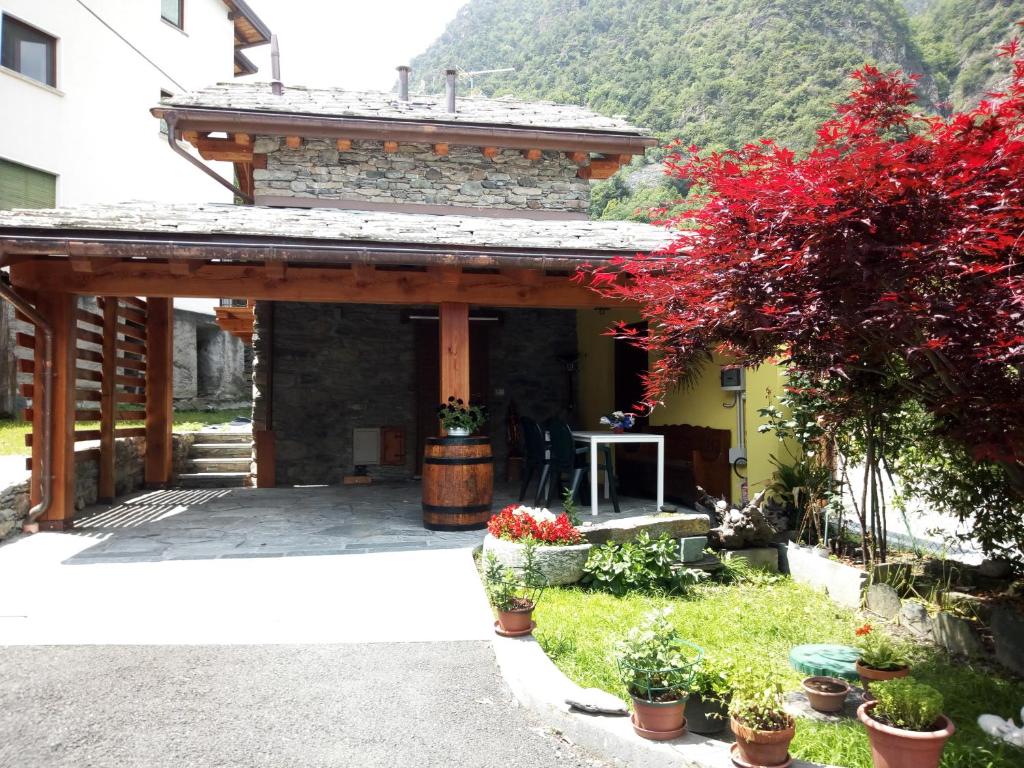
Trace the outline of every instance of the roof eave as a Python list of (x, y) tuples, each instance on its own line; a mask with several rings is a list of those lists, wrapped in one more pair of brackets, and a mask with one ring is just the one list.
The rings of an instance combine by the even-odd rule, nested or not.
[(234, 63), (237, 69), (235, 76), (238, 77), (248, 75), (255, 74), (259, 71), (257, 66), (240, 50), (236, 49), (234, 53)]
[(251, 236), (147, 233), (106, 230), (46, 229), (20, 227), (0, 227), (0, 254), (67, 255), (120, 259), (125, 258), (169, 260), (216, 260), (239, 263), (275, 261), (311, 265), (338, 265), (358, 263), (413, 266), (458, 265), (473, 268), (524, 268), (573, 271), (587, 263), (609, 261), (631, 250), (508, 248), (443, 244), (390, 243), (385, 242)]
[(177, 126), (182, 130), (244, 132), (256, 135), (294, 135), (313, 138), (336, 138), (403, 141), (427, 143), (442, 141), (457, 144), (546, 149), (565, 151), (586, 151), (603, 154), (640, 154), (659, 143), (655, 137), (637, 134), (548, 128), (530, 128), (507, 125), (492, 125), (436, 121), (406, 121), (402, 120), (328, 116), (207, 108), (162, 106), (153, 107), (151, 113), (160, 119), (173, 112), (177, 117)]
[(266, 24), (251, 8), (244, 0), (224, 0), (225, 4), (230, 8), (232, 12), (240, 15), (246, 19), (254, 29), (262, 38), (255, 41), (246, 41), (240, 44), (236, 44), (236, 49), (241, 48), (247, 48), (266, 44), (270, 42), (271, 32), (269, 28)]

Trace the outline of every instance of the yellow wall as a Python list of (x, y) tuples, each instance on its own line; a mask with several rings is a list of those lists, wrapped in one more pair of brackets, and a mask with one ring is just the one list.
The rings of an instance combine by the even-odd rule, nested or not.
[[(601, 333), (617, 320), (633, 322), (639, 319), (636, 314), (607, 312), (604, 316), (594, 310), (580, 310), (576, 316), (580, 356), (579, 395), (581, 426), (586, 429), (600, 429), (599, 417), (612, 410), (628, 408), (631, 404), (615, 402), (613, 340)], [(734, 402), (734, 393), (720, 389), (719, 373), (721, 361), (709, 365), (694, 387), (670, 393), (663, 405), (651, 414), (651, 425), (688, 424), (729, 430), (732, 435), (732, 445), (737, 446), (737, 409), (724, 407)], [(770, 403), (769, 390), (776, 396), (781, 394), (784, 383), (783, 369), (767, 365), (745, 372), (746, 386), (744, 404), (747, 457), (746, 475), (749, 495), (753, 495), (771, 481), (773, 470), (770, 460), (771, 455), (786, 457), (785, 451), (775, 435), (758, 433), (757, 427), (763, 422), (757, 411)], [(741, 498), (743, 480), (732, 474), (734, 503)]]

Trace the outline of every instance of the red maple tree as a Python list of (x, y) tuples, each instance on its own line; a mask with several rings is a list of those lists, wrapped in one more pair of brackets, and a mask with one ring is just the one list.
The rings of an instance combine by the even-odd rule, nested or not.
[(619, 259), (610, 266), (588, 270), (579, 277), (605, 296), (638, 303), (649, 326), (649, 336), (633, 340), (656, 354), (646, 381), (646, 406), (652, 406), (717, 352), (747, 367), (780, 360), (801, 375), (822, 383), (835, 419), (865, 408), (883, 409), (903, 398), (913, 398), (930, 413), (941, 436), (967, 448), (975, 459), (999, 463), (1018, 498), (1024, 496), (1024, 62), (1016, 40), (1000, 50), (1013, 66), (1009, 85), (973, 109), (944, 118), (913, 112), (915, 79), (867, 66), (855, 73), (856, 89), (819, 130), (815, 148), (802, 158), (768, 138), (733, 151), (708, 153), (676, 146), (668, 171), (695, 184), (688, 214), (667, 223), (687, 229), (664, 253)]

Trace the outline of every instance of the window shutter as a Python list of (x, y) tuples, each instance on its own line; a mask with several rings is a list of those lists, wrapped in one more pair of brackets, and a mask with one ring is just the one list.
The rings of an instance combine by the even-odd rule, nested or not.
[(27, 208), (50, 208), (56, 205), (56, 176), (51, 174), (4, 160), (0, 160), (0, 209)]

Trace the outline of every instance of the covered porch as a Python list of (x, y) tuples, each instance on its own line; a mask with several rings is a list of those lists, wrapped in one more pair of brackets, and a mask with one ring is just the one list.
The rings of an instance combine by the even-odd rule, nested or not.
[[(287, 209), (222, 205), (162, 206), (128, 204), (65, 210), (17, 212), (0, 216), (0, 251), (26, 318), (45, 330), (30, 341), (35, 357), (22, 371), (31, 373), (33, 504), (46, 501), (39, 525), (58, 530), (74, 527), (74, 441), (84, 439), (74, 422), (101, 417), (101, 468), (109, 462), (126, 402), (146, 410), (145, 481), (149, 489), (167, 488), (173, 481), (169, 377), (174, 361), (165, 320), (173, 297), (238, 297), (254, 302), (254, 484), (263, 490), (283, 484), (336, 483), (356, 465), (354, 429), (394, 427), (390, 414), (377, 414), (374, 398), (396, 389), (406, 392), (409, 407), (452, 395), (468, 400), (484, 398), (493, 411), (490, 434), (500, 456), (505, 443), (504, 420), (515, 399), (511, 384), (474, 392), (474, 372), (483, 356), (495, 357), (493, 344), (474, 344), (474, 320), (533, 317), (524, 345), (544, 350), (544, 367), (576, 355), (574, 310), (599, 307), (600, 297), (570, 279), (580, 265), (605, 261), (623, 252), (657, 250), (671, 237), (669, 232), (630, 222), (555, 221), (323, 209)], [(413, 476), (430, 427), (421, 410), (411, 423), (405, 412), (399, 477)], [(421, 324), (403, 335), (433, 339), (413, 381), (399, 323)], [(84, 317), (73, 305), (77, 295), (105, 297), (108, 317)], [(341, 319), (326, 333), (311, 331), (299, 321), (333, 312)], [(575, 399), (571, 378), (563, 391), (544, 394), (552, 414)], [(371, 357), (372, 376), (354, 364)], [(568, 311), (560, 333), (554, 317)], [(319, 401), (320, 415), (303, 407)], [(515, 356), (506, 351), (497, 355), (505, 363)], [(369, 339), (370, 348), (352, 342)]]

